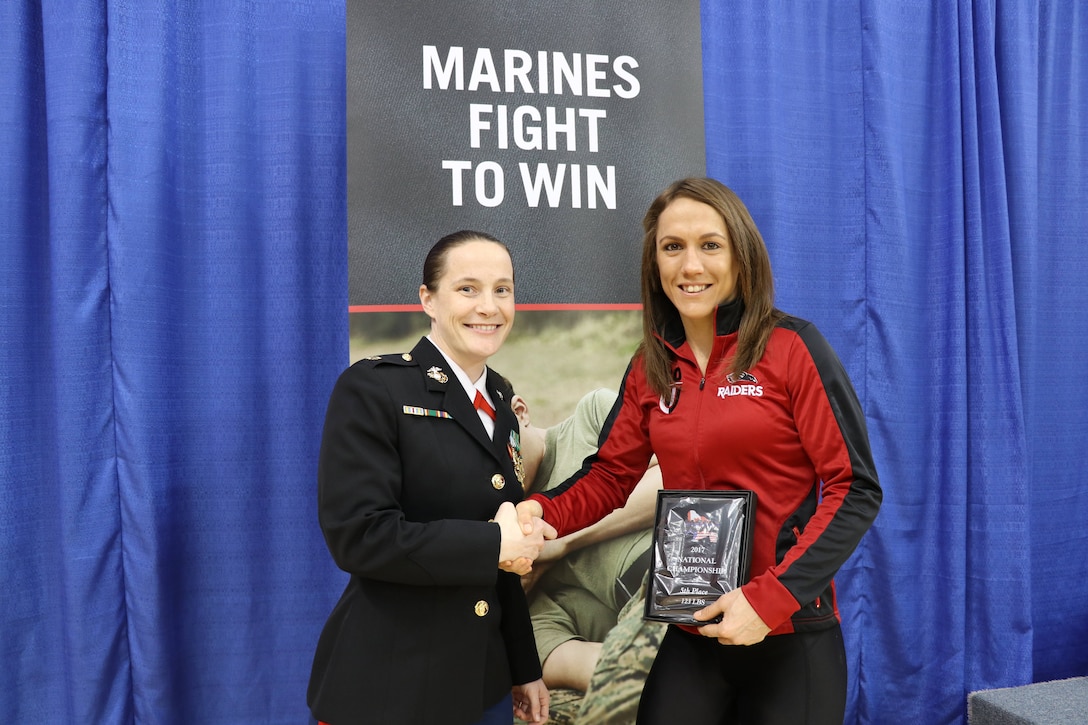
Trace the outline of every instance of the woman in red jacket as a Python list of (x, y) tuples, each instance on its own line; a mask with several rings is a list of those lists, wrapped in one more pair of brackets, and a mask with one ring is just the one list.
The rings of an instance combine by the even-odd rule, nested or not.
[(626, 374), (596, 457), (565, 483), (518, 505), (523, 522), (540, 515), (563, 535), (592, 523), (623, 503), (656, 453), (666, 489), (751, 490), (758, 494), (750, 579), (695, 614), (697, 620), (722, 620), (705, 626), (670, 626), (643, 690), (638, 719), (639, 723), (712, 722), (842, 724), (848, 675), (832, 576), (854, 550), (878, 511), (881, 495), (860, 404), (840, 360), (813, 324), (776, 310), (768, 249), (746, 208), (732, 191), (713, 179), (690, 178), (673, 183), (653, 203), (645, 215), (642, 265), (643, 341)]

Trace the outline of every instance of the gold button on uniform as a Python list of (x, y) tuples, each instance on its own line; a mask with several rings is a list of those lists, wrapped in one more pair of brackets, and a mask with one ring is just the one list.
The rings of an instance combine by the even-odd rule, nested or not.
[(479, 600), (475, 605), (475, 612), (478, 617), (482, 617), (486, 615), (489, 611), (489, 606), (487, 602), (483, 600)]
[(411, 361), (413, 356), (409, 353), (404, 353), (400, 356), (406, 361)]
[(492, 476), (491, 483), (494, 489), (501, 490), (505, 485), (505, 481), (504, 477), (500, 474), (497, 473)]

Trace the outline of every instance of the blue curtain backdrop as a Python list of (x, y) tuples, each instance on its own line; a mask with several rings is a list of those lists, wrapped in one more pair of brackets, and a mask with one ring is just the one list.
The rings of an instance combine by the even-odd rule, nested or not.
[(0, 2), (0, 430), (0, 580), (0, 719), (11, 723), (305, 723), (304, 689), (316, 636), (343, 583), (317, 530), (314, 476), (319, 434), (328, 392), (347, 359), (345, 155), (345, 22), (342, 2), (180, 2)]
[(961, 723), (968, 691), (1088, 673), (1088, 514), (1088, 476), (1080, 459), (1088, 442), (1088, 327), (1079, 314), (1088, 302), (1088, 215), (1083, 201), (1088, 193), (1088, 7), (1071, 2), (863, 2), (854, 3), (722, 2), (702, 6), (708, 173), (728, 182), (747, 200), (772, 249), (780, 306), (817, 322), (843, 357), (862, 399), (886, 497), (876, 525), (839, 578), (851, 673), (850, 722)]
[[(344, 69), (344, 1), (234, 0), (201, 4), (99, 0), (0, 2), (0, 645), (0, 719), (44, 723), (305, 723), (304, 687), (316, 636), (344, 581), (328, 560), (316, 523), (313, 477), (327, 391), (347, 360)], [(1088, 13), (1075, 2), (704, 0), (702, 15), (708, 170), (747, 200), (772, 249), (781, 307), (818, 323), (842, 356), (863, 401), (886, 495), (877, 524), (839, 578), (852, 679), (848, 723), (962, 723), (968, 691), (1088, 673), (1088, 480), (1082, 460), (1088, 441), (1088, 324), (1079, 319), (1088, 302), (1088, 46)]]

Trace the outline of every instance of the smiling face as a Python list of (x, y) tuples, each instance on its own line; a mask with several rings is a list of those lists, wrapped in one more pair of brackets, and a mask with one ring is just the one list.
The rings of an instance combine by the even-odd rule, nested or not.
[(424, 311), (431, 319), (431, 338), (439, 348), (474, 380), (482, 374), (488, 358), (499, 349), (509, 333), (515, 315), (513, 269), (511, 257), (502, 245), (486, 240), (473, 240), (449, 248), (445, 255), (442, 272), (432, 286), (420, 285), (419, 294)]
[(677, 197), (663, 210), (658, 218), (656, 240), (656, 262), (663, 291), (676, 308), (689, 334), (696, 329), (705, 330), (708, 325), (713, 329), (717, 307), (722, 303), (733, 298), (737, 289), (737, 271), (734, 266), (732, 249), (725, 223), (721, 215), (711, 206), (687, 197)]

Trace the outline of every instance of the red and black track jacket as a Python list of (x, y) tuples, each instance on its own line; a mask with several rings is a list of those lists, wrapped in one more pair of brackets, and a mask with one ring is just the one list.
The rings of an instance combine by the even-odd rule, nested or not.
[(649, 387), (641, 360), (637, 355), (626, 372), (619, 398), (602, 431), (598, 453), (586, 459), (581, 470), (555, 489), (532, 496), (542, 504), (545, 518), (563, 535), (593, 523), (625, 502), (653, 455), (657, 454), (666, 489), (749, 489), (758, 495), (750, 581), (741, 590), (773, 635), (829, 627), (839, 619), (832, 577), (853, 551), (877, 514), (882, 496), (870, 450), (864, 417), (856, 394), (837, 355), (812, 323), (788, 316), (776, 324), (760, 361), (750, 370), (727, 376), (727, 363), (734, 353), (743, 303), (736, 301), (718, 307), (717, 336), (704, 378), (684, 337), (679, 318), (660, 333), (674, 355), (674, 392), (665, 400)]

